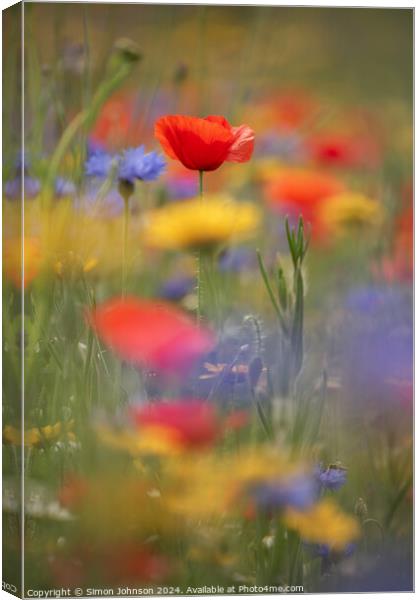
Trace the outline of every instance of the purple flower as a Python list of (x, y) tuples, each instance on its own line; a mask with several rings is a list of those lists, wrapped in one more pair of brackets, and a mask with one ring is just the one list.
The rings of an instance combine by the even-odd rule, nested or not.
[(163, 298), (176, 301), (180, 300), (192, 291), (195, 283), (195, 279), (191, 277), (187, 276), (179, 276), (168, 280), (160, 289), (159, 295)]
[(144, 145), (137, 148), (131, 148), (118, 155), (112, 155), (100, 150), (93, 153), (88, 159), (85, 167), (87, 175), (102, 178), (109, 177), (112, 173), (112, 169), (116, 167), (116, 175), (118, 180), (134, 184), (135, 180), (150, 181), (157, 179), (167, 165), (162, 155), (155, 152), (145, 153)]
[(86, 175), (89, 176), (101, 178), (105, 178), (109, 175), (115, 161), (116, 161), (116, 157), (107, 153), (106, 151), (98, 150), (91, 154), (86, 162), (85, 167)]
[(155, 152), (145, 153), (144, 145), (139, 147), (128, 149), (123, 154), (120, 161), (118, 172), (119, 179), (133, 183), (137, 179), (145, 181), (151, 181), (157, 179), (166, 166), (166, 162), (161, 154)]
[(341, 552), (332, 551), (331, 547), (325, 544), (307, 544), (308, 549), (318, 556), (325, 558), (329, 558), (333, 555), (336, 557), (343, 558), (351, 556), (354, 552), (357, 546), (353, 543), (349, 543)]
[(63, 179), (65, 178), (58, 177), (55, 182), (55, 193), (56, 197), (60, 197), (71, 196), (75, 194), (76, 188), (74, 184), (69, 180)]
[(281, 509), (289, 506), (301, 510), (307, 509), (315, 503), (317, 496), (317, 486), (314, 477), (306, 474), (300, 474), (288, 480), (275, 481), (257, 484), (249, 490), (252, 497), (260, 509), (269, 511), (276, 509)]
[(295, 133), (289, 134), (280, 134), (276, 131), (269, 131), (260, 136), (255, 149), (255, 154), (260, 157), (273, 156), (281, 160), (287, 160), (291, 161), (302, 160), (306, 159), (304, 149), (303, 138)]
[[(18, 176), (13, 179), (6, 182), (5, 185), (5, 196), (10, 199), (19, 199), (22, 195), (22, 180), (20, 176)], [(25, 174), (23, 178), (24, 196), (26, 199), (33, 198), (39, 193), (40, 189), (40, 184), (38, 180)]]
[(255, 261), (254, 254), (249, 249), (243, 248), (228, 250), (222, 254), (219, 260), (219, 266), (222, 271), (235, 272), (240, 272), (247, 269), (252, 269), (255, 265)]
[(347, 544), (343, 550), (338, 551), (325, 544), (311, 544), (304, 541), (303, 546), (315, 557), (321, 557), (321, 573), (326, 576), (334, 565), (339, 563), (346, 558), (352, 556), (357, 546), (353, 543)]
[(396, 288), (392, 288), (376, 285), (366, 286), (354, 288), (349, 291), (345, 300), (345, 307), (361, 316), (371, 317), (378, 314), (379, 311), (385, 312), (398, 311), (399, 307), (403, 301), (403, 295), (402, 291)]
[(338, 467), (331, 466), (326, 469), (318, 471), (318, 477), (319, 481), (324, 488), (332, 490), (338, 490), (346, 483), (347, 479), (347, 473), (346, 469)]

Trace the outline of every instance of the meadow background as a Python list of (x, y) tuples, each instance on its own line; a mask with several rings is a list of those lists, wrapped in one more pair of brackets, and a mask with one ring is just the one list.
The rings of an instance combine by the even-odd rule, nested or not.
[[(4, 534), (8, 579), (18, 585), (22, 525), (25, 536), (25, 588), (164, 585), (178, 593), (189, 585), (303, 585), (306, 592), (409, 590), (412, 586), (412, 49), (412, 12), (408, 10), (27, 3), (25, 7), (23, 87), (18, 7), (4, 16), (3, 123), (3, 412)], [(131, 201), (128, 240), (124, 238), (122, 197), (111, 177), (104, 188), (86, 176), (86, 159), (98, 148), (114, 153), (144, 143), (147, 151), (163, 152), (153, 132), (157, 118), (174, 113), (198, 116), (223, 115), (234, 126), (245, 123), (255, 131), (255, 151), (246, 164), (226, 164), (204, 175), (204, 199), (217, 193), (260, 211), (253, 231), (242, 241), (223, 236), (221, 223), (215, 226), (220, 239), (203, 283), (203, 319), (218, 341), (187, 373), (168, 378), (149, 365), (133, 366), (110, 348), (86, 320), (86, 312), (121, 294), (122, 251), (127, 242), (125, 285), (129, 296), (167, 302), (196, 322), (196, 256), (182, 248), (148, 247), (148, 212), (178, 204), (199, 193), (197, 172), (187, 171), (167, 157), (167, 170), (155, 181), (137, 183)], [(180, 421), (149, 429), (131, 415), (146, 405), (200, 397), (211, 412), (181, 411)], [(218, 433), (204, 449), (174, 442), (173, 431), (185, 433), (186, 422), (192, 431), (217, 427)], [(293, 265), (294, 244), (286, 236), (285, 218), (302, 242), (301, 213), (309, 247)], [(310, 193), (325, 184), (341, 202), (327, 209)], [(82, 114), (87, 116), (58, 161), (57, 151), (71, 123)], [(303, 349), (284, 332), (282, 317), (291, 330), (303, 318)], [(183, 232), (199, 245), (203, 221), (191, 221)], [(314, 513), (299, 513), (317, 481)], [(273, 191), (287, 173), (291, 198)], [(24, 358), (24, 432), (21, 426), (22, 350)], [(22, 150), (20, 102), (24, 88), (24, 150)], [(25, 286), (20, 290), (22, 236), (24, 243)], [(24, 468), (25, 498), (20, 497), (19, 474)], [(106, 88), (115, 73), (122, 75), (115, 86)], [(173, 355), (182, 351), (182, 342), (173, 345)]]

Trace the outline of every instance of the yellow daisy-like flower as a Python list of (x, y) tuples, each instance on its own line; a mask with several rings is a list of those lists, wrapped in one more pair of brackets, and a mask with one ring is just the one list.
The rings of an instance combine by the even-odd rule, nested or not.
[(320, 208), (320, 219), (327, 227), (340, 234), (356, 228), (375, 227), (381, 224), (383, 220), (384, 214), (382, 206), (376, 201), (358, 193), (345, 193), (332, 196), (323, 202)]
[(257, 449), (243, 451), (231, 456), (208, 454), (193, 458), (186, 456), (167, 464), (167, 474), (171, 482), (165, 498), (169, 509), (176, 514), (189, 517), (193, 519), (222, 518), (233, 511), (242, 510), (243, 506), (242, 501), (246, 496), (245, 492), (249, 486), (261, 482), (286, 480), (298, 473), (302, 473), (302, 466), (291, 462), (277, 451), (267, 448), (261, 447)]
[(179, 250), (211, 249), (227, 242), (240, 240), (253, 236), (261, 220), (260, 210), (250, 202), (244, 203), (235, 202), (228, 197), (222, 196), (209, 196), (202, 199), (193, 199), (172, 204), (156, 210), (150, 213), (146, 221), (144, 231), (144, 237), (146, 244), (157, 248)]
[(302, 538), (309, 542), (321, 544), (326, 544), (335, 550), (343, 550), (348, 543), (358, 538), (360, 534), (360, 529), (357, 521), (352, 517), (345, 514), (332, 502), (328, 500), (324, 500), (316, 505), (308, 511), (302, 512), (290, 508), (285, 511), (284, 520), (287, 526), (298, 531)]
[(63, 437), (70, 441), (75, 440), (74, 433), (71, 431), (75, 423), (71, 421), (67, 423), (58, 422), (53, 425), (48, 425), (41, 427), (36, 427), (25, 430), (22, 441), (22, 437), (20, 430), (10, 425), (5, 425), (3, 432), (3, 441), (8, 444), (15, 445), (19, 445), (23, 442), (24, 446), (33, 447), (38, 447), (48, 443), (54, 442)]

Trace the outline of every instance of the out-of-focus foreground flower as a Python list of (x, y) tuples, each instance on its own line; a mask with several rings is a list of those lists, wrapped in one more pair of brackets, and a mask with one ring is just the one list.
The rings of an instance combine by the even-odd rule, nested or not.
[(305, 541), (321, 544), (326, 544), (331, 548), (342, 551), (349, 542), (356, 540), (360, 534), (359, 526), (356, 519), (343, 513), (330, 500), (324, 500), (307, 511), (300, 511), (293, 509), (288, 509), (285, 516), (285, 521), (289, 527), (298, 531)]
[(103, 341), (124, 360), (139, 366), (144, 366), (163, 373), (174, 374), (188, 370), (200, 356), (210, 350), (214, 343), (213, 334), (208, 330), (195, 326), (186, 315), (169, 304), (129, 297), (108, 301), (88, 313), (88, 321)]

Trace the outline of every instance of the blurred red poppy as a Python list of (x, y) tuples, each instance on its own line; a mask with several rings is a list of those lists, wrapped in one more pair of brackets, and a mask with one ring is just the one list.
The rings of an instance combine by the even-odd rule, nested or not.
[(303, 218), (309, 220), (313, 220), (320, 203), (326, 198), (339, 193), (345, 190), (344, 184), (339, 180), (331, 175), (319, 171), (294, 168), (290, 168), (279, 171), (278, 175), (267, 184), (265, 188), (265, 195), (268, 202), (273, 209), (283, 212), (289, 211), (294, 215), (302, 214)]
[(314, 98), (310, 96), (308, 92), (303, 90), (285, 90), (271, 100), (271, 104), (273, 111), (274, 121), (283, 129), (293, 130), (303, 126), (305, 122), (312, 118), (315, 114), (318, 108), (317, 103)]
[(213, 405), (203, 400), (192, 399), (184, 400), (163, 401), (132, 409), (133, 420), (141, 428), (156, 427), (168, 430), (174, 440), (182, 447), (188, 449), (197, 449), (210, 446), (220, 438), (226, 429), (236, 429), (244, 427), (248, 422), (248, 414), (243, 411), (237, 411), (231, 414), (225, 419), (221, 418)]
[(135, 100), (134, 96), (126, 95), (118, 95), (109, 99), (103, 106), (90, 134), (90, 141), (95, 148), (97, 146), (115, 150), (130, 144), (137, 145), (139, 142), (141, 134), (141, 122), (135, 111)]
[(58, 493), (58, 498), (61, 505), (71, 510), (78, 509), (85, 498), (88, 491), (88, 482), (84, 479), (76, 475), (68, 475)]
[(170, 158), (178, 160), (188, 169), (202, 171), (213, 171), (220, 167), (225, 161), (234, 162), (245, 162), (249, 160), (252, 154), (254, 146), (254, 131), (245, 124), (238, 127), (232, 127), (224, 117), (215, 115), (202, 118), (179, 115), (168, 115), (157, 120), (155, 127), (155, 135)]
[(133, 543), (128, 542), (105, 550), (104, 553), (104, 559), (102, 565), (107, 576), (107, 580), (115, 584), (125, 585), (138, 582), (162, 582), (168, 575), (170, 571), (169, 563), (167, 558), (154, 552), (149, 548)]
[(379, 156), (379, 151), (377, 146), (372, 139), (367, 138), (348, 136), (335, 133), (314, 136), (308, 140), (307, 147), (310, 155), (318, 164), (327, 166), (348, 167), (368, 167), (372, 168), (378, 166)]
[(168, 559), (150, 548), (131, 542), (122, 542), (116, 545), (95, 546), (88, 543), (80, 543), (73, 547), (70, 552), (60, 552), (50, 557), (49, 564), (54, 582), (65, 587), (80, 586), (85, 584), (89, 568), (101, 573), (104, 581), (111, 584), (124, 586), (129, 584), (161, 582), (166, 579), (171, 570)]
[(372, 268), (375, 275), (390, 282), (400, 281), (401, 282), (409, 282), (413, 280), (414, 258), (414, 243), (413, 238), (414, 234), (413, 215), (413, 207), (408, 205), (396, 219), (394, 231), (393, 248), (391, 256), (384, 258), (379, 266), (375, 263)]
[(214, 337), (209, 330), (197, 327), (184, 313), (169, 304), (128, 297), (109, 300), (88, 314), (88, 321), (104, 343), (112, 349), (123, 359), (136, 365), (142, 365), (166, 374), (183, 373), (190, 368), (199, 357), (211, 349), (214, 344)]
[(170, 430), (180, 445), (187, 448), (207, 447), (213, 444), (219, 436), (221, 431), (221, 424), (214, 406), (204, 401), (198, 400), (178, 400), (169, 402), (160, 402), (132, 409), (132, 415), (139, 428), (158, 427)]

